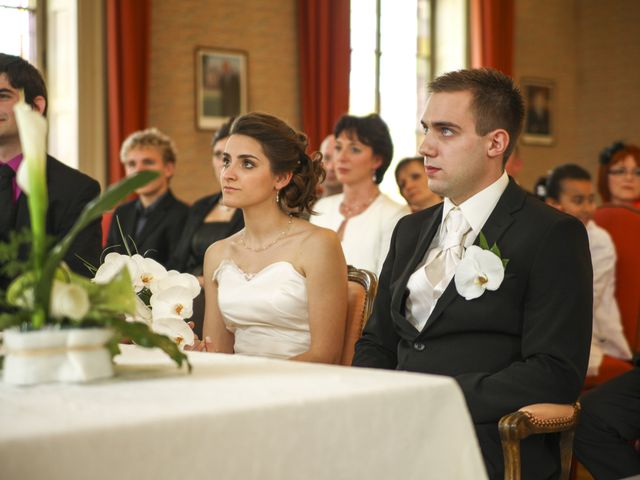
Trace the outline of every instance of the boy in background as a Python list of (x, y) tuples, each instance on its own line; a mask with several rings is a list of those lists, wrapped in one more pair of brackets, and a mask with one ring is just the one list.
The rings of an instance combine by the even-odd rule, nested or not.
[(616, 253), (614, 245), (608, 232), (597, 225), (592, 219), (596, 207), (594, 190), (590, 174), (583, 168), (575, 164), (565, 164), (553, 169), (546, 182), (546, 203), (579, 219), (585, 225), (588, 235), (593, 267), (594, 296), (593, 333), (587, 376), (587, 384), (590, 377), (598, 376), (596, 383), (600, 383), (631, 369), (631, 365), (628, 361), (633, 357), (623, 332), (619, 310), (614, 296), (615, 290), (615, 275)]

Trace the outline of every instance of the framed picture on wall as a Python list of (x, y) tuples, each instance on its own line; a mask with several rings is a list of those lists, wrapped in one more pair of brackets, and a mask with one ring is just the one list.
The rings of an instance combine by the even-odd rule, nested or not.
[(216, 48), (198, 47), (195, 53), (196, 105), (196, 125), (199, 130), (216, 130), (231, 117), (246, 113), (248, 108), (247, 84), (248, 80), (247, 65), (247, 52)]
[(525, 113), (524, 126), (522, 136), (522, 140), (524, 144), (549, 146), (554, 143), (556, 123), (555, 110), (555, 87), (553, 82), (549, 80), (530, 78), (523, 78), (521, 81), (521, 89), (525, 102)]

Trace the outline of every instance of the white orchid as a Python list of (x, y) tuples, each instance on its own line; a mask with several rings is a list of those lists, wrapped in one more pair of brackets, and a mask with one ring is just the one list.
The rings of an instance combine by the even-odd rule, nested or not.
[(178, 286), (186, 288), (190, 293), (192, 299), (196, 297), (200, 292), (201, 288), (197, 278), (193, 275), (179, 272), (174, 270), (171, 270), (166, 273), (168, 274), (155, 283), (152, 290), (154, 294), (158, 292), (169, 288)]
[(150, 258), (146, 258), (138, 254), (135, 254), (130, 257), (132, 262), (134, 271), (132, 273), (133, 286), (136, 292), (140, 292), (145, 287), (152, 291), (156, 290), (156, 284), (167, 275), (167, 270), (158, 262)]
[(193, 299), (190, 291), (186, 288), (179, 286), (173, 286), (160, 291), (152, 295), (150, 302), (152, 309), (152, 314), (154, 319), (169, 316), (177, 316), (183, 319), (187, 319), (191, 317), (193, 313), (192, 307)]
[(193, 299), (200, 293), (200, 286), (195, 276), (178, 272), (173, 270), (168, 272), (163, 266), (154, 260), (137, 254), (131, 256), (115, 253), (109, 253), (95, 275), (94, 282), (101, 283), (110, 281), (117, 272), (124, 268), (129, 268), (134, 289), (139, 294), (136, 298), (136, 313), (126, 316), (127, 321), (135, 321), (147, 324), (154, 332), (167, 335), (171, 338), (180, 346), (191, 345), (194, 340), (193, 332), (185, 321), (193, 315)]
[(478, 246), (472, 245), (466, 249), (464, 256), (457, 267), (454, 279), (457, 291), (462, 296), (467, 300), (471, 300), (480, 297), (487, 290), (494, 291), (499, 288), (504, 278), (505, 267), (501, 258), (490, 250), (484, 249)]
[(167, 276), (167, 271), (161, 264), (150, 258), (146, 258), (138, 254), (130, 256), (112, 252), (105, 256), (104, 262), (99, 268), (94, 277), (94, 281), (100, 284), (109, 282), (123, 267), (127, 267), (133, 283), (134, 290), (138, 293), (146, 287), (152, 291), (157, 290), (157, 283), (162, 279)]
[(136, 312), (132, 315), (126, 315), (125, 319), (130, 322), (135, 322), (133, 321), (144, 323), (150, 327), (152, 327), (152, 314), (148, 306), (136, 295)]
[(193, 331), (181, 317), (165, 317), (163, 318), (154, 319), (152, 328), (157, 333), (166, 335), (175, 341), (178, 346), (182, 348), (186, 345), (192, 345), (196, 339)]
[(72, 283), (68, 283), (57, 280), (54, 280), (52, 288), (50, 307), (50, 315), (55, 318), (68, 318), (78, 321), (83, 319), (90, 309), (90, 303), (87, 291), (79, 285)]
[(129, 275), (133, 278), (135, 266), (128, 256), (113, 252), (106, 255), (104, 260), (98, 269), (93, 279), (96, 284), (107, 284), (125, 267), (129, 269)]

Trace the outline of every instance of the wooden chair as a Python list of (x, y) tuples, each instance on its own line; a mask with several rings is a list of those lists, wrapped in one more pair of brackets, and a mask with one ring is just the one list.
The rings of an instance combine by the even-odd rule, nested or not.
[(377, 278), (375, 274), (366, 270), (348, 266), (348, 308), (346, 326), (341, 360), (340, 364), (350, 366), (352, 362), (355, 349), (355, 343), (360, 337), (373, 308), (373, 303), (377, 289)]
[(524, 407), (517, 411), (506, 415), (501, 418), (499, 424), (499, 429), (504, 457), (505, 473), (504, 480), (521, 480), (521, 466), (520, 441), (533, 434), (561, 433), (560, 442), (561, 464), (561, 471), (560, 480), (568, 480), (571, 469), (573, 439), (579, 416), (580, 405), (577, 401), (575, 404), (535, 404)]

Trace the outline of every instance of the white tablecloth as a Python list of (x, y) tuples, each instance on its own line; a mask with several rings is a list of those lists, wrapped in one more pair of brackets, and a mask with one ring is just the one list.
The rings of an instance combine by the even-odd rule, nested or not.
[(311, 364), (206, 353), (189, 353), (194, 369), (192, 376), (178, 370), (159, 352), (124, 345), (123, 355), (117, 357), (119, 375), (111, 380), (81, 385), (52, 384), (33, 387), (16, 387), (0, 384), (0, 478), (4, 480), (59, 479), (127, 480), (222, 479), (332, 479), (486, 479), (479, 449), (461, 391), (453, 380), (446, 377)]

